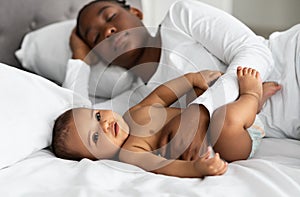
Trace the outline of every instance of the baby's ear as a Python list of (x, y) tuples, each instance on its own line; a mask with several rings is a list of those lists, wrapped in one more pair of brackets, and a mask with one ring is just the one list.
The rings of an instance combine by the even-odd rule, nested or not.
[(131, 13), (135, 15), (141, 20), (143, 19), (143, 15), (142, 11), (139, 10), (139, 9), (132, 7), (131, 7), (129, 11)]

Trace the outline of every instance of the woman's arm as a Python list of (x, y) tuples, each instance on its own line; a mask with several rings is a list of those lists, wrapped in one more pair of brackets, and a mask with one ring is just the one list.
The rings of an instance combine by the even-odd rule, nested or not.
[(85, 98), (89, 99), (89, 95), (88, 90), (89, 84), (90, 66), (85, 63), (84, 61), (77, 59), (69, 59), (66, 68), (66, 72), (65, 79), (62, 85), (63, 87), (71, 90), (75, 92)]
[(265, 80), (273, 67), (273, 61), (271, 52), (263, 42), (262, 38), (256, 35), (244, 24), (232, 16), (220, 10), (197, 1), (189, 0), (176, 2), (170, 9), (168, 20), (170, 20), (170, 23), (175, 24), (175, 28), (193, 38), (212, 54), (229, 66), (226, 73), (210, 88), (193, 103), (204, 104), (211, 114), (216, 108), (233, 101), (238, 97), (238, 86), (236, 78), (236, 68), (239, 66), (245, 66), (253, 68), (260, 72), (263, 80)]
[(99, 61), (98, 57), (93, 52), (89, 46), (78, 36), (76, 32), (76, 28), (75, 27), (71, 33), (70, 38), (69, 44), (70, 42), (70, 46), (72, 53), (72, 59), (79, 59), (85, 62), (89, 65), (93, 65)]
[(89, 85), (90, 70), (90, 65), (94, 63), (98, 60), (89, 47), (84, 42), (76, 33), (76, 29), (75, 27), (71, 33), (69, 42), (71, 51), (72, 51), (72, 59), (69, 60), (66, 67), (66, 74), (64, 82), (63, 82), (62, 86), (68, 89), (70, 89), (79, 94), (85, 98), (89, 99), (89, 95), (88, 91)]

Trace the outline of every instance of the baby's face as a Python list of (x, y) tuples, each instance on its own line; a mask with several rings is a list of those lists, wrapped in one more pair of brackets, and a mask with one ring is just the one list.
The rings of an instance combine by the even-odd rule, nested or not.
[(111, 158), (115, 155), (127, 138), (129, 134), (129, 128), (127, 124), (122, 117), (118, 114), (110, 110), (98, 110), (83, 108), (73, 109), (73, 115), (74, 121), (71, 125), (72, 130), (71, 135), (68, 139), (70, 144), (72, 148), (80, 154), (82, 154), (86, 157), (91, 158), (91, 156), (87, 153), (90, 153), (94, 158), (99, 159), (107, 159)]

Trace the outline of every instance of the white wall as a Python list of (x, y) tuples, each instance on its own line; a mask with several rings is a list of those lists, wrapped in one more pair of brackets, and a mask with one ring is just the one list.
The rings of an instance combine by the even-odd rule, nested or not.
[[(164, 17), (167, 12), (167, 11), (171, 4), (179, 0), (141, 0), (142, 2), (142, 6), (144, 14), (144, 18), (143, 22), (148, 26), (154, 26), (156, 27), (161, 21)], [(222, 9), (230, 13), (231, 13), (232, 9), (232, 0), (198, 0), (205, 3), (210, 4), (214, 6)]]
[(200, 1), (211, 5), (221, 9), (229, 13), (232, 13), (232, 6), (233, 0), (198, 0)]
[[(210, 4), (214, 6), (222, 9), (233, 15), (242, 21), (258, 34), (263, 36), (268, 37), (271, 32), (278, 30), (284, 30), (290, 27), (295, 24), (300, 23), (300, 0), (198, 0)], [(145, 25), (152, 26), (157, 26), (161, 21), (165, 15), (170, 5), (177, 0), (141, 0), (144, 14), (144, 21)]]
[(278, 30), (284, 30), (290, 27), (295, 24), (300, 23), (300, 0), (233, 0), (233, 7), (232, 14), (241, 20), (245, 23), (257, 33), (266, 37), (272, 32)]
[(142, 0), (142, 7), (144, 15), (144, 19), (143, 21), (146, 26), (152, 26), (157, 27), (160, 23), (166, 14), (168, 9), (172, 3), (176, 2), (178, 0)]

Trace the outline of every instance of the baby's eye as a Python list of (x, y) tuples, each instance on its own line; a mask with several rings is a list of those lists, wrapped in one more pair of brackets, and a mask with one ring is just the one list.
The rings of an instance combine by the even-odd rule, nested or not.
[(92, 137), (92, 138), (93, 141), (96, 145), (99, 137), (99, 133), (97, 132), (95, 132)]
[(99, 121), (101, 120), (101, 117), (100, 112), (98, 112), (94, 115), (96, 116), (96, 120)]

